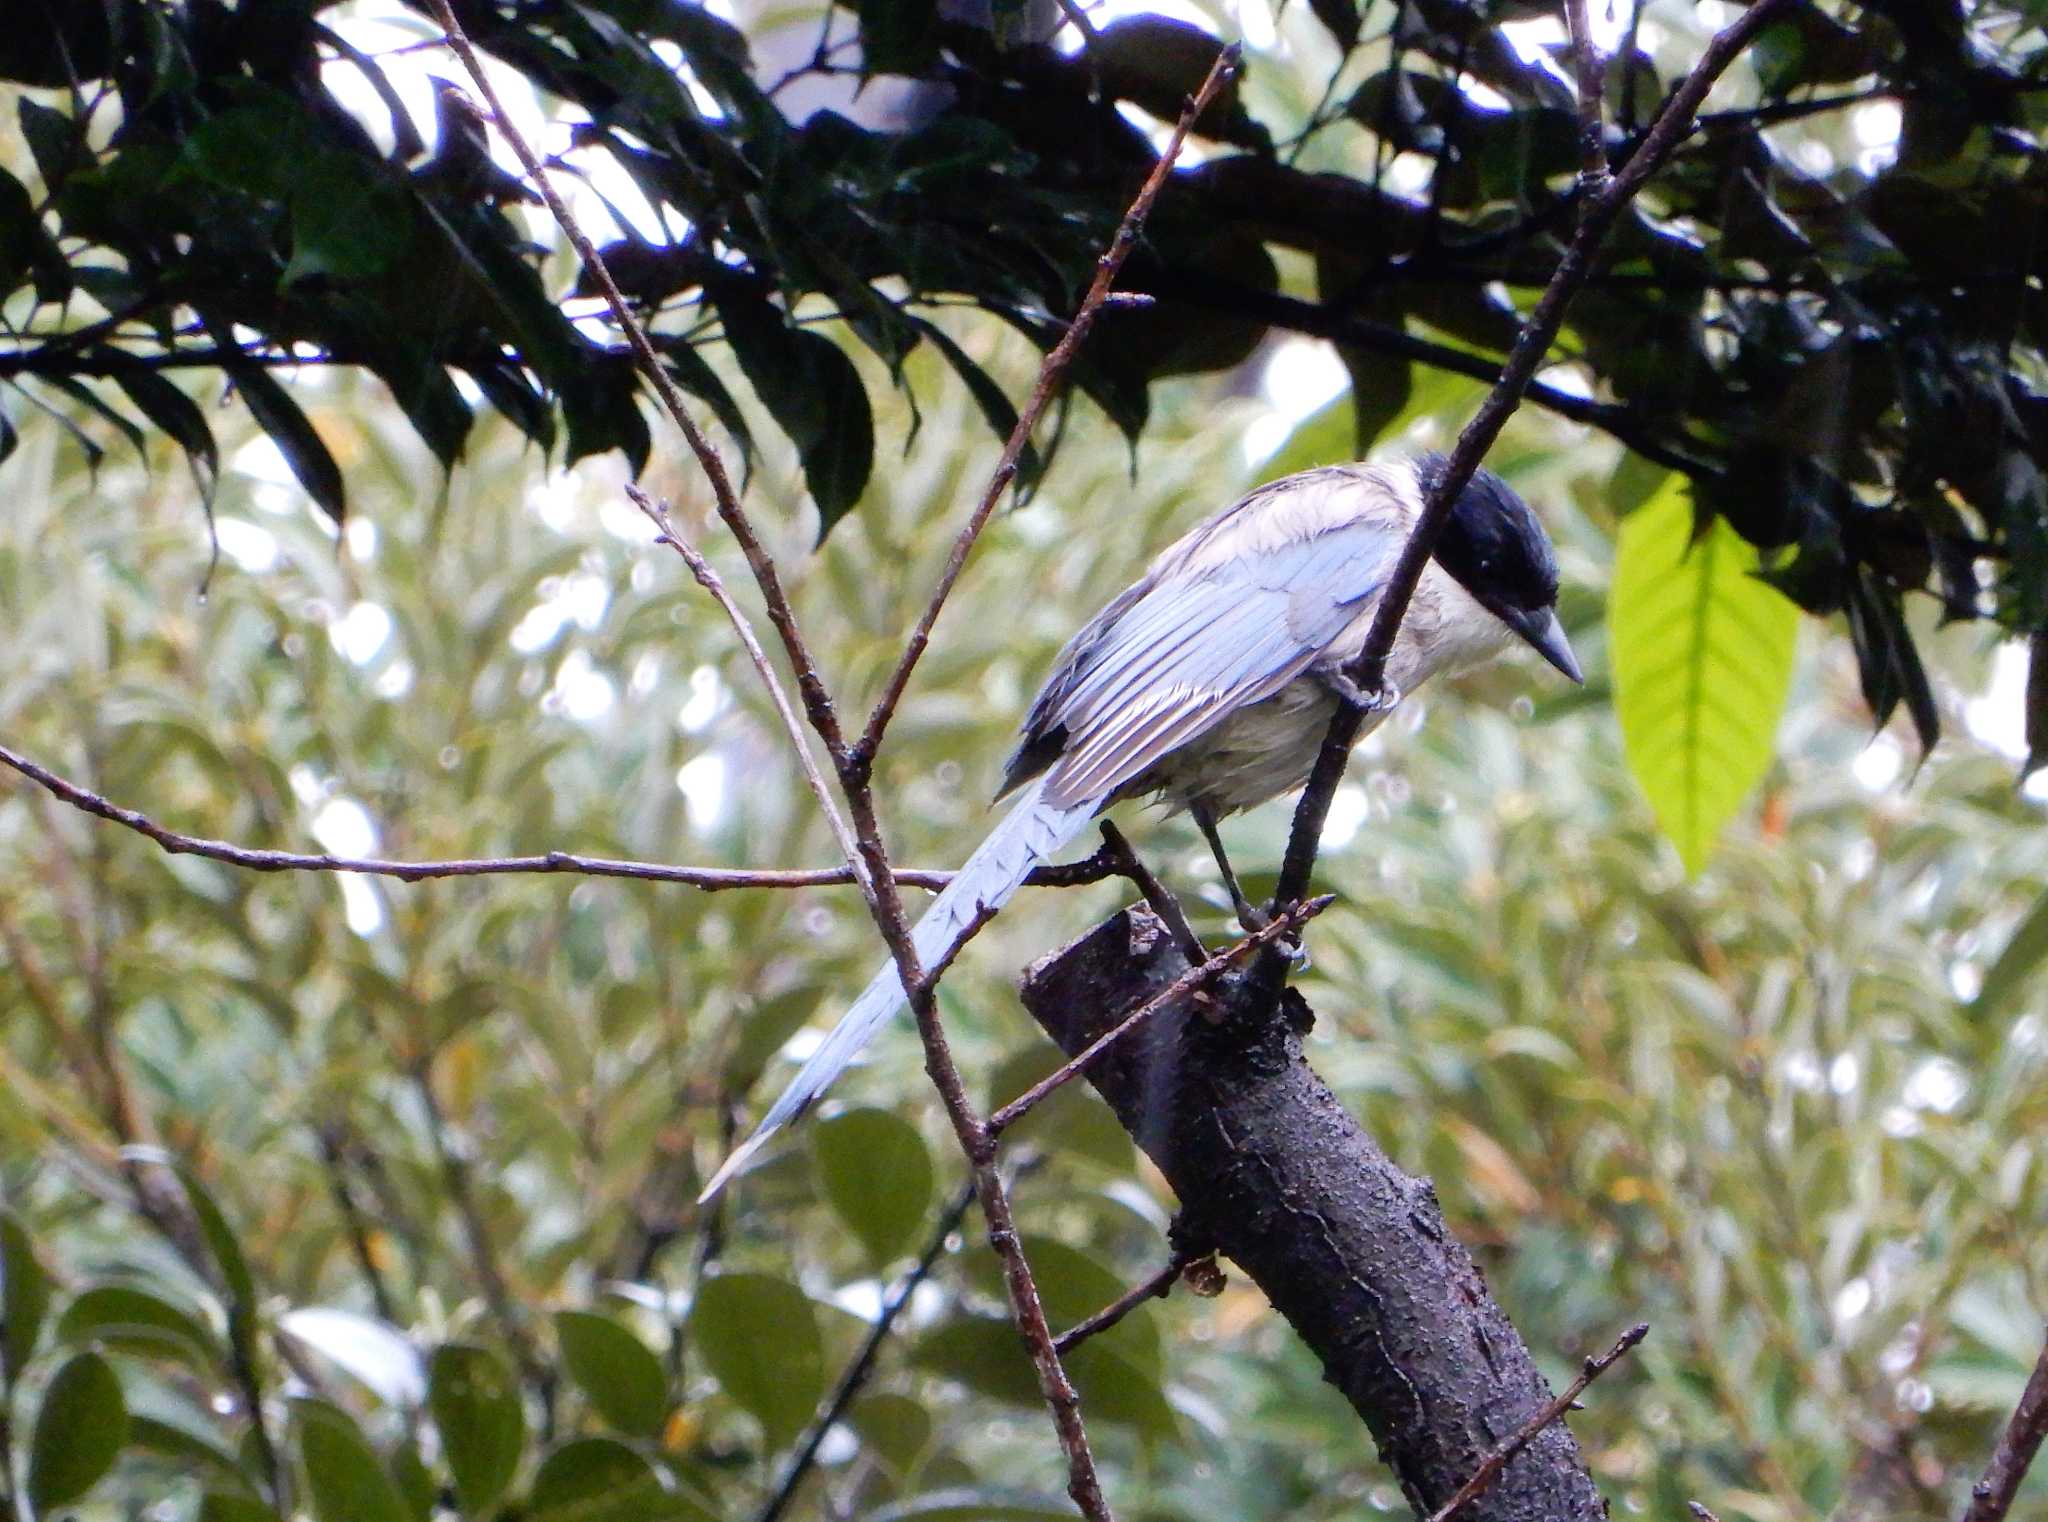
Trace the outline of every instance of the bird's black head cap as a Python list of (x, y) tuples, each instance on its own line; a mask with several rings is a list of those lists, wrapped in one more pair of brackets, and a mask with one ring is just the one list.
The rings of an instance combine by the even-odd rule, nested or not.
[[(1498, 613), (1529, 612), (1552, 607), (1556, 603), (1559, 577), (1555, 554), (1543, 526), (1527, 503), (1497, 474), (1480, 467), (1460, 494), (1433, 551), (1435, 560), (1477, 600)], [(1437, 479), (1448, 462), (1441, 454), (1424, 457), (1418, 474), (1425, 489)]]

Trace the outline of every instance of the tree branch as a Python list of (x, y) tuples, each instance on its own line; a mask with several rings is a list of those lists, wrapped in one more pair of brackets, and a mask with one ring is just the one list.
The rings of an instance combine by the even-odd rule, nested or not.
[(2003, 1522), (2048, 1431), (2048, 1344), (2044, 1347), (2011, 1418), (1999, 1439), (1983, 1475), (1973, 1487), (1970, 1503), (1962, 1522)]
[[(1254, 971), (1219, 979), (1207, 1007), (1183, 997), (1103, 1054), (1085, 1075), (1164, 1176), (1180, 1203), (1179, 1240), (1202, 1244), (1240, 1266), (1321, 1360), (1325, 1374), (1366, 1421), (1418, 1517), (1425, 1517), (1455, 1494), (1501, 1443), (1549, 1406), (1552, 1395), (1469, 1255), (1449, 1231), (1430, 1185), (1397, 1169), (1307, 1065), (1302, 1036), (1314, 1017), (1295, 991), (1286, 989), (1278, 1019)], [(1185, 976), (1188, 964), (1156, 916), (1130, 908), (1030, 967), (1021, 986), (1024, 1004), (1064, 1052), (1078, 1054)], [(1465, 1512), (1465, 1522), (1605, 1522), (1605, 1509), (1566, 1426), (1552, 1422), (1538, 1431)]]
[[(2, 745), (0, 761), (79, 811), (119, 824), (148, 838), (171, 855), (191, 855), (258, 872), (302, 871), (345, 873), (389, 877), (404, 881), (521, 874), (598, 876), (677, 884), (712, 892), (740, 889), (794, 889), (852, 884), (855, 880), (852, 865), (821, 868), (775, 869), (696, 867), (552, 851), (538, 855), (411, 861), (262, 849), (171, 830), (140, 811), (119, 805)], [(1036, 886), (1069, 887), (1085, 885), (1123, 874), (1126, 868), (1104, 850), (1075, 863), (1040, 866), (1025, 881)], [(942, 870), (899, 868), (892, 873), (897, 884), (936, 891), (944, 887), (954, 873)]]
[(916, 623), (853, 752), (862, 762), (871, 762), (937, 620), (973, 546), (1002, 495), (1014, 479), (1022, 452), (1094, 323), (1184, 145), (1192, 125), (1237, 71), (1242, 47), (1234, 43), (1220, 52), (1200, 90), (1192, 98), (1100, 258), (1090, 286), (1066, 331), (1044, 360), (1029, 398), (1017, 418), (982, 497), (959, 532), (927, 606)]
[(777, 1489), (757, 1515), (756, 1522), (777, 1522), (786, 1513), (807, 1473), (814, 1467), (819, 1450), (830, 1429), (841, 1419), (869, 1378), (878, 1354), (902, 1311), (931, 1273), (976, 1196), (972, 1181), (962, 1187), (942, 1214), (918, 1259), (887, 1298), (857, 1351), (805, 1433)]
[(1625, 1332), (1605, 1354), (1586, 1359), (1581, 1371), (1573, 1382), (1495, 1451), (1489, 1454), (1467, 1482), (1429, 1518), (1429, 1522), (1449, 1522), (1491, 1486), (1507, 1464), (1542, 1431), (1576, 1405), (1578, 1398), (1592, 1382), (1641, 1342), (1651, 1329), (1646, 1321)]

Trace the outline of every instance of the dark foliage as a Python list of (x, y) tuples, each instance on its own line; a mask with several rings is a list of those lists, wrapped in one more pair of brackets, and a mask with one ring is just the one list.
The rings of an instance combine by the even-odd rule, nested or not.
[[(2048, 102), (2048, 52), (2030, 7), (1982, 0), (1873, 0), (1857, 8), (1805, 4), (1761, 39), (1753, 103), (1710, 114), (1611, 237), (1566, 334), (1596, 397), (1539, 397), (1694, 478), (1701, 504), (1776, 557), (1773, 579), (1810, 611), (1845, 614), (1878, 718), (1903, 705), (1929, 741), (1938, 716), (1901, 604), (1909, 591), (2037, 638), (2048, 628), (2048, 370), (2038, 231), (2048, 167), (2035, 133)], [(140, 438), (135, 412), (176, 440), (207, 479), (215, 465), (206, 419), (162, 374), (213, 368), (240, 393), (326, 511), (344, 512), (342, 474), (273, 369), (321, 362), (376, 372), (443, 462), (460, 455), (478, 392), (540, 444), (643, 461), (651, 444), (625, 351), (572, 324), (506, 204), (527, 194), (486, 157), (472, 107), (449, 89), (431, 152), (378, 68), (322, 22), (325, 0), (25, 1), (0, 39), (0, 76), (55, 93), (19, 106), (42, 189), (0, 174), (0, 293), (33, 287), (42, 316), (0, 356), (0, 381), (75, 418), (91, 413)], [(467, 1), (456, 8), (480, 45), (589, 118), (576, 135), (692, 230), (676, 245), (616, 244), (607, 255), (688, 387), (747, 445), (743, 410), (693, 346), (726, 341), (762, 405), (797, 445), (826, 529), (858, 502), (874, 461), (872, 411), (859, 373), (839, 346), (798, 319), (830, 311), (899, 378), (905, 355), (931, 340), (999, 431), (1013, 413), (990, 379), (917, 309), (963, 299), (1049, 347), (1154, 150), (1120, 104), (1171, 117), (1217, 45), (1181, 23), (1141, 16), (1103, 28), (1077, 57), (944, 19), (932, 0), (865, 0), (856, 8), (869, 66), (920, 80), (886, 131), (825, 111), (793, 123), (737, 30), (684, 0)], [(1337, 340), (1355, 376), (1361, 448), (1402, 408), (1416, 364), (1485, 374), (1506, 350), (1520, 301), (1546, 280), (1573, 222), (1576, 116), (1566, 67), (1520, 56), (1497, 27), (1527, 8), (1477, 0), (1311, 5), (1340, 50), (1380, 49), (1391, 64), (1301, 122), (1257, 122), (1233, 93), (1198, 124), (1218, 153), (1174, 178), (1123, 281), (1158, 302), (1107, 314), (1074, 379), (1130, 435), (1143, 428), (1152, 379), (1234, 366), (1275, 326)], [(1810, 173), (1777, 131), (1878, 99), (1897, 103), (1904, 127), (1891, 161)], [(1630, 33), (1610, 72), (1613, 159), (1624, 161), (1666, 86)], [(1363, 128), (1375, 145), (1354, 176), (1304, 172), (1273, 145)], [(341, 106), (322, 73), (344, 60), (385, 100), (389, 119), (366, 124)], [(1280, 290), (1274, 248), (1312, 255), (1320, 284), (1314, 301)], [(827, 34), (797, 76), (859, 74), (861, 53)], [(1381, 171), (1396, 149), (1432, 161), (1422, 195), (1395, 194)], [(1505, 106), (1481, 106), (1452, 79), (1482, 82)], [(102, 149), (87, 134), (116, 115), (121, 123)]]

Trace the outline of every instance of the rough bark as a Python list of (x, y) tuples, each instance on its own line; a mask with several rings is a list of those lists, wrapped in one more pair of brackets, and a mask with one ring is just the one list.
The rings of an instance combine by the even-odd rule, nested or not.
[[(1429, 1516), (1502, 1443), (1541, 1410), (1552, 1395), (1523, 1341), (1493, 1300), (1471, 1256), (1446, 1228), (1432, 1185), (1395, 1167), (1306, 1063), (1301, 1041), (1314, 1016), (1295, 990), (1286, 990), (1276, 1015), (1241, 972), (1218, 982), (1203, 1001), (1164, 1010), (1103, 1054), (1087, 1075), (1182, 1201), (1182, 1242), (1214, 1248), (1240, 1265), (1323, 1362), (1325, 1374), (1361, 1414), (1419, 1516)], [(1056, 1042), (1071, 1056), (1189, 966), (1172, 937), (1148, 910), (1129, 908), (1026, 970), (1023, 1002)], [(1541, 1433), (1461, 1515), (1476, 1522), (1593, 1522), (1607, 1514), (1568, 1429), (1559, 1421)]]

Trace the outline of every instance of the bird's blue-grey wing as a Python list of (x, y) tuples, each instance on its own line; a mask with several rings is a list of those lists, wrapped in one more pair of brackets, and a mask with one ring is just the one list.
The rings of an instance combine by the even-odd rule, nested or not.
[(1271, 695), (1303, 672), (1356, 617), (1378, 588), (1399, 545), (1398, 530), (1355, 522), (1280, 545), (1160, 578), (1122, 612), (1086, 651), (1045, 720), (1064, 729), (1066, 741), (1048, 777), (1048, 796), (1066, 802), (1106, 798), (1231, 713)]

